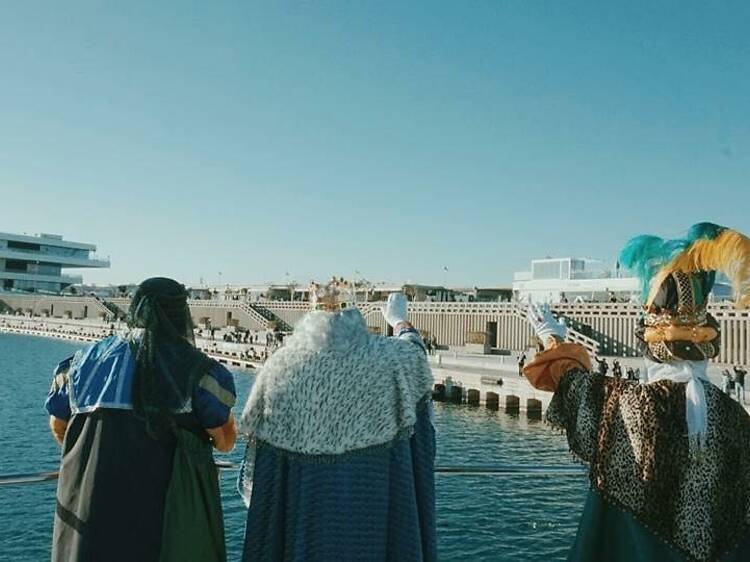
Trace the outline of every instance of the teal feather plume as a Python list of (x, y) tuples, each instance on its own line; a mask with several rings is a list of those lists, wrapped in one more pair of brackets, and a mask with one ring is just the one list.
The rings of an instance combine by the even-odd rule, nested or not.
[(659, 271), (691, 246), (696, 240), (717, 238), (727, 228), (708, 222), (700, 222), (689, 228), (685, 238), (665, 239), (651, 235), (641, 235), (633, 237), (625, 246), (619, 255), (619, 262), (625, 268), (632, 271), (639, 279), (640, 283), (641, 297), (645, 301), (650, 290), (651, 281)]
[(709, 222), (701, 222), (690, 227), (687, 234), (686, 239), (691, 243), (701, 239), (707, 239), (712, 240), (716, 238), (727, 229), (725, 227)]

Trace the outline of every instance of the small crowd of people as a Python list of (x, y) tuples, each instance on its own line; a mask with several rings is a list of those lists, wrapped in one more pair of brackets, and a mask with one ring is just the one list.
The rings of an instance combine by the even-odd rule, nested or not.
[(45, 322), (40, 318), (32, 317), (25, 321), (23, 316), (13, 316), (12, 319), (0, 318), (0, 327), (17, 330), (37, 332), (41, 335), (50, 334), (56, 335), (62, 337), (72, 337), (94, 339), (104, 337), (111, 335), (114, 331), (114, 324), (109, 327), (99, 327), (88, 325), (83, 325), (79, 326), (70, 324)]
[[(238, 352), (234, 351), (230, 353), (219, 350), (216, 342), (212, 343), (209, 348), (212, 353), (221, 353), (238, 357), (245, 360), (264, 361), (275, 351), (280, 348), (283, 344), (286, 334), (278, 330), (266, 331), (265, 333), (253, 332), (249, 330), (236, 330), (232, 331), (222, 331), (221, 336), (221, 342), (239, 344), (250, 346), (245, 349)], [(204, 339), (211, 340), (217, 340), (217, 329), (213, 327), (209, 328), (195, 329), (196, 335)], [(260, 352), (254, 346), (263, 346)]]
[[(628, 366), (625, 370), (625, 380), (634, 381), (641, 381), (641, 372), (640, 367), (633, 368), (632, 366)], [(595, 361), (597, 362), (597, 373), (602, 376), (607, 376), (610, 369), (609, 364), (606, 358), (595, 357)], [(618, 359), (614, 359), (612, 363), (612, 377), (618, 379), (623, 379), (623, 367)]]
[[(251, 344), (261, 344), (261, 335), (257, 332), (253, 332), (240, 329), (232, 331), (222, 331), (221, 336), (221, 340), (228, 343)], [(205, 339), (216, 340), (216, 335), (219, 330), (214, 327), (196, 329), (196, 334)], [(265, 336), (265, 345), (269, 345), (271, 338), (272, 340), (271, 332), (266, 332)]]

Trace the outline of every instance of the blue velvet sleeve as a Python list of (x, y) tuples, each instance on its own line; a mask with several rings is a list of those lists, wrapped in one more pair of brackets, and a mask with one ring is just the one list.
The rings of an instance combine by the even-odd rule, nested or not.
[(236, 392), (233, 375), (226, 367), (216, 362), (211, 369), (199, 382), (193, 394), (193, 411), (202, 427), (208, 429), (220, 427), (228, 421), (233, 407), (236, 401)]
[(404, 340), (409, 341), (418, 346), (422, 351), (426, 352), (423, 340), (419, 333), (416, 329), (412, 327), (403, 328), (396, 333), (394, 333), (394, 337)]
[(58, 364), (53, 373), (53, 381), (47, 398), (45, 402), (45, 407), (48, 413), (56, 418), (67, 421), (71, 416), (71, 412), (68, 387), (69, 387), (67, 375), (74, 357), (70, 357)]

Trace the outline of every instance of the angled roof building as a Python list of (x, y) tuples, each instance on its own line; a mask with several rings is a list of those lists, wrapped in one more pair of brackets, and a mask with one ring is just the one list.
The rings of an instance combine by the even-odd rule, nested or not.
[(35, 236), (4, 233), (0, 231), (0, 291), (15, 291), (49, 293), (59, 293), (69, 286), (82, 283), (82, 276), (66, 274), (63, 270), (83, 268), (108, 268), (110, 264), (109, 260), (99, 258), (92, 254), (97, 250), (95, 245), (64, 240), (62, 236), (49, 234), (42, 234)]

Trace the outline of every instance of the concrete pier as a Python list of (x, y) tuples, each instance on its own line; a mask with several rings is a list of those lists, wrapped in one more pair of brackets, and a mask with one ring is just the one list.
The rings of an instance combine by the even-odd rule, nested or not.
[(532, 418), (539, 418), (547, 408), (552, 397), (552, 393), (540, 391), (533, 388), (524, 377), (518, 375), (518, 368), (514, 359), (509, 357), (489, 356), (449, 351), (430, 356), (429, 358), (435, 382), (433, 396), (436, 400), (476, 407), (484, 407), (493, 411), (503, 411), (516, 414), (523, 413)]
[(512, 413), (524, 412), (531, 417), (540, 417), (547, 408), (552, 397), (552, 393), (540, 391), (533, 388), (524, 377), (518, 375), (517, 365), (510, 361), (504, 361), (499, 357), (487, 357), (475, 355), (461, 355), (449, 353), (429, 357), (437, 389), (445, 389), (446, 400), (455, 403), (460, 388), (464, 397), (463, 402), (472, 406), (482, 406), (494, 411), (503, 410)]

